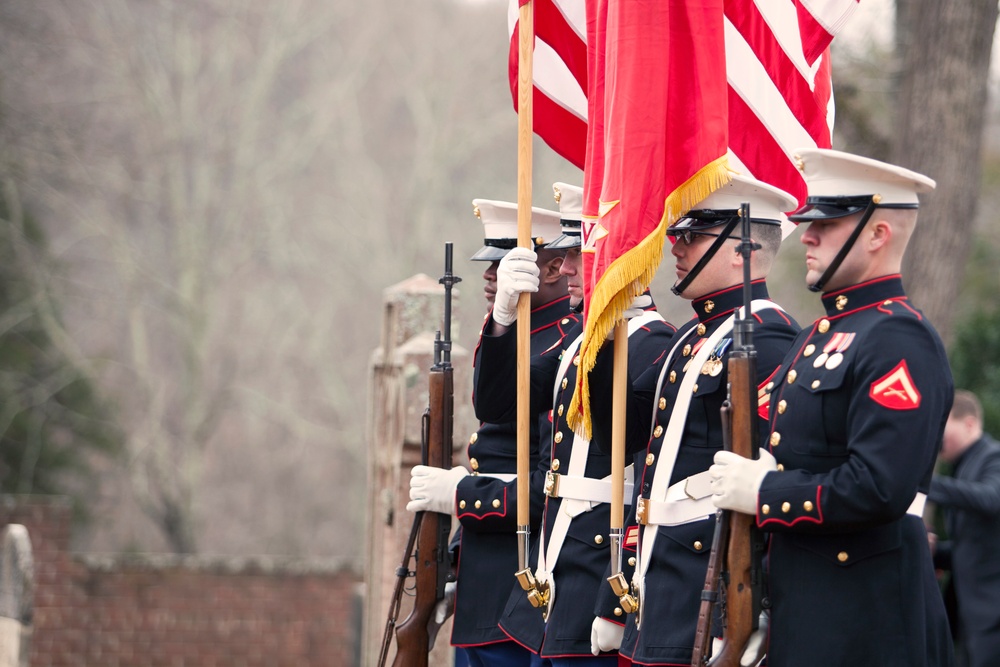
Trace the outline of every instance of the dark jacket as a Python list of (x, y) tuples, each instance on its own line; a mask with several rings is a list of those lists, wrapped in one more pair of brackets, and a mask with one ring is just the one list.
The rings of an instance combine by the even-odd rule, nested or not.
[(985, 434), (964, 452), (956, 463), (953, 477), (934, 476), (928, 498), (944, 510), (948, 541), (939, 543), (935, 555), (935, 565), (952, 570), (963, 641), (967, 649), (970, 667), (991, 667), (1000, 664), (1000, 444)]

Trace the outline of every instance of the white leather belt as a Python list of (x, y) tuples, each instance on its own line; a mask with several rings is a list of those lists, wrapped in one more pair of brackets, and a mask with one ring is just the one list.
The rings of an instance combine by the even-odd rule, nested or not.
[(516, 473), (492, 473), (474, 472), (473, 475), (478, 476), (494, 478), (506, 483), (515, 481), (517, 477)]
[[(576, 476), (558, 474), (551, 471), (546, 472), (545, 493), (548, 497), (588, 501), (596, 503), (610, 503), (612, 494), (610, 478), (598, 479)], [(626, 481), (624, 489), (624, 501), (626, 505), (631, 505), (634, 485)]]
[(659, 501), (643, 498), (639, 499), (636, 515), (638, 523), (642, 525), (667, 526), (675, 526), (709, 518), (717, 512), (712, 502), (711, 477), (707, 470), (689, 477), (668, 487), (665, 501)]
[(907, 514), (923, 518), (924, 508), (926, 503), (927, 497), (926, 493), (918, 492), (907, 511)]

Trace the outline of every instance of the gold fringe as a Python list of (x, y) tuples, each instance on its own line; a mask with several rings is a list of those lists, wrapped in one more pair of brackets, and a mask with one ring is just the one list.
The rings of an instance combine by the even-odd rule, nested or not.
[(724, 155), (706, 165), (667, 196), (663, 216), (655, 229), (635, 246), (616, 259), (606, 270), (592, 290), (583, 340), (580, 347), (580, 363), (577, 376), (577, 384), (567, 415), (570, 426), (584, 437), (591, 438), (592, 426), (588, 372), (595, 366), (597, 354), (615, 324), (634, 300), (648, 288), (662, 259), (666, 229), (682, 215), (717, 189), (730, 182), (731, 174), (726, 156)]

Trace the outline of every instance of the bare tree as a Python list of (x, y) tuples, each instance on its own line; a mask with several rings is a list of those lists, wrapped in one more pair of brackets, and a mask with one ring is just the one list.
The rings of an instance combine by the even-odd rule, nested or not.
[(938, 185), (934, 193), (923, 201), (921, 219), (907, 254), (905, 272), (908, 277), (908, 291), (933, 322), (947, 342), (951, 336), (956, 303), (955, 294), (962, 280), (971, 245), (979, 198), (983, 155), (982, 149), (987, 100), (987, 81), (998, 8), (996, 0), (920, 0), (897, 3), (897, 51), (902, 69), (896, 103), (892, 157), (896, 162), (936, 177)]
[[(51, 232), (65, 271), (54, 277), (68, 317), (63, 337), (77, 347), (79, 363), (117, 402), (129, 452), (129, 490), (108, 497), (108, 517), (128, 516), (133, 498), (174, 550), (347, 552), (360, 515), (365, 361), (377, 337), (380, 289), (417, 271), (438, 268), (440, 241), (450, 240), (470, 249), (482, 235), (471, 214), (472, 197), (513, 197), (515, 119), (506, 89), (504, 5), (476, 6), (439, 1), (417, 6), (390, 2), (334, 3), (305, 0), (254, 5), (230, 0), (168, 2), (164, 0), (42, 0), (0, 9), (0, 63), (6, 77), (22, 189)], [(156, 544), (141, 527), (116, 536), (146, 549)]]

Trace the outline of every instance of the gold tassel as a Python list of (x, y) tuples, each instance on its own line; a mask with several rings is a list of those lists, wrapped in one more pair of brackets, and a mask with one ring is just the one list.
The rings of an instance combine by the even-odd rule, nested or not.
[(620, 320), (632, 302), (648, 288), (663, 258), (663, 248), (667, 227), (717, 189), (730, 182), (731, 174), (725, 154), (706, 165), (671, 193), (665, 200), (664, 213), (658, 226), (635, 246), (615, 260), (606, 270), (592, 291), (580, 354), (576, 389), (569, 407), (567, 418), (570, 426), (584, 437), (591, 438), (592, 429), (589, 383), (588, 375), (595, 365), (597, 354), (616, 322)]

